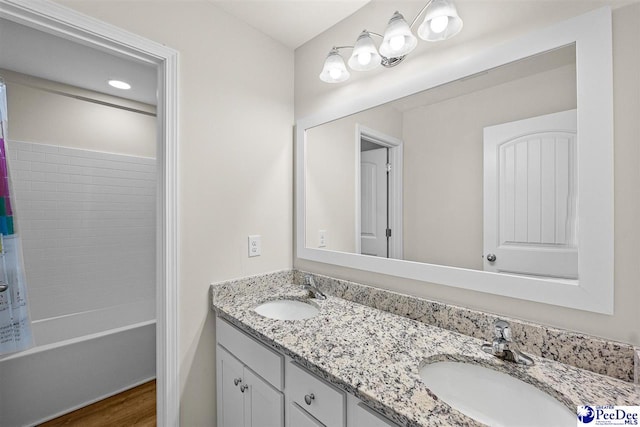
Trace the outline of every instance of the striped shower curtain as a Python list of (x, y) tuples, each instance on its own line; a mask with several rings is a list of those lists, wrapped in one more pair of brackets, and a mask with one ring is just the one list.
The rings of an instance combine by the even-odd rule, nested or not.
[(7, 156), (8, 152), (6, 139), (7, 131), (7, 110), (6, 87), (3, 81), (0, 77), (0, 355), (25, 350), (33, 346), (32, 332), (27, 300), (26, 285), (21, 242), (16, 229), (15, 217), (13, 211), (12, 189), (9, 174)]

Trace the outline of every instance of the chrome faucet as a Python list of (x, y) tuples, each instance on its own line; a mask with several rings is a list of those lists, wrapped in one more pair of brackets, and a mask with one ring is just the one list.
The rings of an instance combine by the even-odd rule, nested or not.
[(511, 331), (509, 323), (503, 320), (497, 320), (494, 325), (494, 339), (492, 343), (487, 343), (482, 345), (482, 350), (504, 360), (513, 362), (529, 366), (534, 364), (534, 362), (531, 358), (520, 351), (516, 343), (512, 341)]
[(326, 295), (321, 291), (319, 289), (316, 285), (313, 276), (309, 275), (304, 275), (304, 282), (303, 287), (309, 291), (311, 297), (322, 300), (326, 299)]

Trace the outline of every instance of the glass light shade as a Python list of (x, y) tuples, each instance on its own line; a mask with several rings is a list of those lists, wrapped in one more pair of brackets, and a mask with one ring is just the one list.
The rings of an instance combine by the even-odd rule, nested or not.
[(319, 76), (322, 81), (329, 83), (338, 83), (347, 80), (350, 76), (343, 59), (341, 55), (339, 54), (337, 49), (332, 49), (326, 59), (324, 63), (323, 69)]
[(361, 71), (366, 71), (374, 69), (381, 65), (381, 58), (370, 35), (367, 31), (363, 31), (359, 36), (356, 42), (351, 56), (348, 62), (349, 67), (354, 70)]
[(426, 10), (424, 21), (420, 26), (417, 33), (420, 38), (426, 41), (438, 41), (445, 40), (454, 36), (459, 33), (464, 23), (458, 14), (455, 6), (451, 0), (433, 0)]
[(402, 15), (396, 11), (390, 20), (386, 30), (384, 34), (383, 41), (380, 47), (380, 54), (387, 58), (398, 58), (406, 55), (416, 47), (417, 43), (417, 38), (413, 35), (409, 26)]

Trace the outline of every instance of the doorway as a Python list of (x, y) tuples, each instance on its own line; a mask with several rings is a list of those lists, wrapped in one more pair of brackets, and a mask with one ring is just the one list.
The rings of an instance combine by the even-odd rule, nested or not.
[(158, 79), (157, 138), (157, 211), (156, 226), (157, 230), (156, 269), (156, 313), (157, 417), (157, 425), (178, 425), (179, 415), (179, 391), (175, 384), (179, 384), (178, 337), (178, 291), (177, 287), (178, 269), (177, 192), (177, 105), (178, 99), (177, 80), (177, 51), (81, 14), (53, 2), (26, 2), (11, 0), (0, 0), (0, 17), (105, 52), (133, 60), (144, 62), (156, 67)]
[(378, 131), (358, 124), (356, 130), (356, 207), (356, 252), (365, 255), (388, 258), (402, 259), (402, 153), (403, 145), (400, 139), (382, 133)]

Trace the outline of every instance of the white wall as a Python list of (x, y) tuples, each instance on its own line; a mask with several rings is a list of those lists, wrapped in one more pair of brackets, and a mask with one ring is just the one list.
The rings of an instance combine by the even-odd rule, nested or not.
[(358, 124), (396, 138), (400, 139), (402, 134), (402, 115), (390, 106), (384, 106), (355, 114), (309, 130), (306, 134), (307, 179), (306, 184), (306, 241), (308, 247), (318, 248), (318, 230), (326, 230), (326, 249), (348, 252), (355, 252), (356, 236), (355, 232), (356, 190), (356, 136), (355, 131)]
[[(205, 1), (175, 2), (65, 0), (61, 3), (104, 21), (179, 50), (179, 139), (180, 255), (179, 301), (181, 394), (181, 421), (183, 426), (209, 426), (215, 424), (215, 338), (214, 317), (209, 304), (209, 286), (211, 282), (292, 267), (292, 186), (293, 52)], [(249, 234), (262, 234), (262, 256), (249, 259), (247, 255), (247, 238)], [(229, 49), (231, 34), (233, 49)]]
[[(155, 107), (107, 95), (97, 93), (5, 70), (0, 70), (7, 86), (8, 115), (9, 125), (8, 137), (14, 140), (57, 145), (70, 148), (76, 148), (143, 157), (155, 157), (156, 145), (156, 130)], [(75, 97), (77, 96), (109, 103), (112, 105), (91, 102)], [(139, 109), (142, 113), (120, 108), (114, 108), (113, 105), (134, 109)]]
[[(637, 140), (640, 130), (640, 101), (638, 97), (640, 85), (640, 5), (636, 0), (633, 5), (613, 10), (614, 36), (615, 185), (615, 315), (608, 316), (443, 286), (295, 259), (294, 265), (299, 268), (360, 282), (436, 300), (636, 344), (640, 344), (640, 313), (637, 309), (640, 293), (638, 282), (640, 275), (640, 224), (640, 192), (636, 191), (640, 184), (640, 150)], [(464, 56), (540, 27), (590, 10), (606, 2), (536, 1), (520, 1), (472, 2), (457, 1), (458, 9), (465, 22), (463, 31), (453, 39), (440, 44), (421, 42), (415, 52), (395, 69), (375, 71), (371, 74), (353, 72), (350, 82), (330, 86), (316, 77), (331, 46), (352, 43), (361, 28), (380, 32), (395, 9), (405, 12), (405, 16), (413, 16), (423, 3), (374, 2), (296, 50), (295, 112), (298, 119), (339, 104), (340, 100), (351, 95), (383, 90), (395, 81), (411, 76), (414, 70)]]

